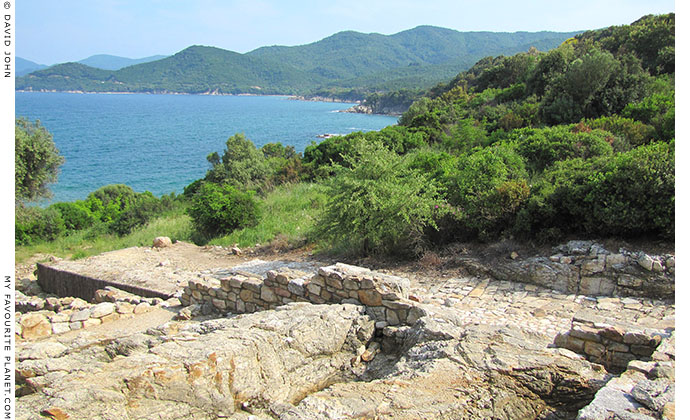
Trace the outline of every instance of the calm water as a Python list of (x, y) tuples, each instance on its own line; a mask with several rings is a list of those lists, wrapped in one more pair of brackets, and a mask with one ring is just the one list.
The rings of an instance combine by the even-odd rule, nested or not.
[(379, 130), (398, 121), (393, 117), (334, 112), (352, 104), (295, 101), (279, 97), (121, 94), (87, 94), (16, 92), (16, 115), (39, 121), (53, 134), (55, 143), (65, 159), (57, 183), (52, 185), (53, 202), (83, 199), (91, 192), (106, 184), (124, 183), (139, 191), (148, 190), (158, 196), (172, 192), (181, 193), (184, 186), (204, 175), (209, 167), (205, 157), (214, 150), (222, 154), (228, 137), (239, 132), (244, 133), (258, 148), (271, 141), (293, 146), (300, 152), (313, 141), (319, 141), (317, 135), (325, 133), (345, 134), (355, 131)]

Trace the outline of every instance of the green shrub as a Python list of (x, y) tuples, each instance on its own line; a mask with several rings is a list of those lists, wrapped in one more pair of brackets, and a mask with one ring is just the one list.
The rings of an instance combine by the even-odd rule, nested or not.
[(126, 235), (136, 228), (143, 225), (160, 213), (163, 209), (163, 203), (149, 192), (145, 192), (136, 195), (134, 202), (117, 215), (110, 226), (110, 230), (121, 236)]
[(344, 157), (348, 167), (340, 166), (335, 177), (328, 184), (330, 198), (322, 219), (318, 223), (317, 230), (321, 239), (332, 244), (338, 244), (357, 254), (407, 254), (419, 250), (423, 245), (425, 228), (436, 228), (435, 219), (439, 214), (442, 202), (438, 197), (436, 184), (426, 175), (410, 168), (407, 158), (400, 156), (379, 143), (360, 142), (356, 145), (355, 154)]
[(674, 143), (652, 143), (609, 158), (577, 159), (559, 162), (546, 172), (537, 184), (527, 206), (521, 212), (516, 228), (523, 233), (533, 235), (553, 228), (562, 233), (580, 233), (604, 235), (638, 236), (648, 234), (673, 238), (675, 226)]
[(187, 212), (192, 219), (192, 223), (197, 232), (207, 236), (216, 236), (230, 233), (236, 229), (256, 225), (259, 218), (259, 207), (252, 191), (243, 192), (228, 184), (222, 185), (211, 183), (203, 183), (192, 199), (192, 203)]
[(120, 213), (134, 203), (137, 193), (129, 186), (122, 184), (112, 184), (100, 188), (88, 195), (85, 204), (97, 220), (105, 222), (109, 222), (117, 218)]
[(242, 189), (261, 187), (269, 175), (269, 169), (263, 153), (255, 147), (253, 143), (242, 134), (235, 134), (226, 141), (226, 148), (221, 158), (217, 153), (213, 153), (207, 158), (212, 167), (207, 173), (205, 180), (219, 184), (229, 184)]
[[(578, 126), (571, 125), (567, 126), (558, 126), (539, 129), (529, 129), (522, 132), (526, 133), (517, 140), (517, 151), (525, 160), (528, 168), (533, 172), (539, 172), (558, 161), (579, 157), (586, 158), (609, 155), (612, 153), (612, 143), (614, 138), (610, 133), (600, 130), (590, 130), (585, 127), (584, 131), (579, 131)], [(516, 134), (520, 133), (519, 129)]]
[(489, 239), (497, 235), (511, 226), (516, 215), (521, 206), (529, 197), (530, 191), (526, 180), (527, 176), (523, 159), (510, 145), (495, 145), (459, 157), (456, 170), (448, 174), (445, 180), (447, 201), (460, 210), (458, 234), (472, 238)]
[(617, 115), (607, 117), (603, 117), (593, 120), (586, 121), (586, 124), (593, 129), (601, 129), (612, 133), (618, 136), (623, 137), (630, 146), (635, 147), (649, 143), (653, 138), (655, 134), (655, 129), (651, 126), (635, 120), (628, 118), (621, 117)]
[(59, 211), (53, 208), (43, 209), (35, 207), (25, 207), (20, 205), (15, 208), (15, 244), (20, 245), (27, 245), (42, 241), (51, 241), (63, 235), (66, 231), (65, 224), (61, 216)]
[(58, 211), (63, 219), (66, 230), (81, 230), (92, 226), (97, 220), (83, 201), (77, 201), (75, 202), (62, 202), (53, 204), (49, 207)]

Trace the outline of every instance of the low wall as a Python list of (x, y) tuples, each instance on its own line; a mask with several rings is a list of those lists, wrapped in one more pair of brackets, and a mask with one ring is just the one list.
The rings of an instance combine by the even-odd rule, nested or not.
[(468, 258), (459, 261), (470, 273), (490, 276), (498, 280), (510, 281), (533, 284), (571, 294), (595, 296), (642, 297), (661, 299), (675, 299), (675, 255), (651, 255), (640, 251), (636, 252), (620, 249), (614, 252), (593, 241), (571, 241), (554, 248), (554, 254), (549, 257), (540, 257), (518, 258), (514, 260), (484, 261)]
[(320, 268), (317, 274), (309, 274), (289, 269), (269, 271), (265, 278), (234, 275), (219, 280), (209, 279), (192, 280), (184, 290), (180, 300), (183, 305), (203, 305), (207, 310), (212, 309), (222, 313), (247, 313), (274, 308), (292, 302), (308, 302), (316, 304), (333, 303), (348, 303), (365, 305), (369, 314), (379, 323), (380, 328), (390, 325), (412, 324), (424, 314), (423, 309), (416, 307), (415, 302), (408, 299), (410, 285), (408, 279), (381, 274), (362, 268), (339, 263), (334, 265)]
[(595, 322), (591, 320), (574, 317), (569, 331), (558, 335), (553, 342), (558, 347), (564, 348), (585, 356), (591, 362), (601, 364), (611, 371), (624, 371), (630, 361), (637, 360), (648, 361), (662, 340), (670, 335), (667, 331), (655, 330), (641, 330), (637, 328), (628, 328), (619, 325), (615, 326), (604, 323)]
[(90, 302), (95, 296), (97, 291), (111, 286), (140, 296), (167, 299), (173, 296), (159, 291), (158, 291), (111, 281), (98, 279), (59, 269), (39, 263), (38, 264), (37, 280), (43, 291), (63, 297), (78, 297)]

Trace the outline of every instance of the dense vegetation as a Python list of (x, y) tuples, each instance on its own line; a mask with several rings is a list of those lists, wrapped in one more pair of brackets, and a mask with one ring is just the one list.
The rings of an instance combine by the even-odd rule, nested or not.
[[(123, 235), (129, 227), (146, 223), (132, 209), (155, 200), (188, 215), (188, 238), (201, 242), (253, 244), (279, 240), (290, 244), (319, 243), (327, 248), (358, 254), (414, 254), (434, 246), (460, 240), (492, 240), (507, 236), (536, 241), (560, 240), (569, 235), (674, 238), (675, 164), (675, 15), (645, 16), (633, 24), (580, 34), (548, 52), (530, 51), (509, 56), (486, 57), (448, 83), (438, 85), (416, 100), (396, 125), (378, 131), (330, 138), (307, 147), (303, 155), (277, 142), (258, 149), (241, 134), (230, 137), (222, 154), (210, 153), (207, 176), (189, 185), (182, 196), (166, 199), (144, 198), (122, 186), (91, 194), (84, 202), (56, 204), (43, 211), (43, 220), (63, 220), (64, 230), (84, 228), (97, 219), (113, 232)], [(53, 229), (60, 223), (43, 223)]]
[(351, 32), (342, 32), (308, 45), (289, 47), (263, 47), (245, 54), (241, 54), (213, 47), (193, 46), (161, 60), (129, 66), (115, 71), (103, 70), (85, 65), (94, 61), (60, 64), (17, 79), (15, 88), (23, 90), (89, 91), (96, 92), (173, 92), (196, 93), (312, 94), (318, 91), (323, 95), (344, 96), (359, 100), (374, 91), (408, 88), (428, 88), (443, 80), (447, 80), (482, 57), (493, 54), (510, 54), (526, 50), (531, 46), (546, 50), (554, 47), (574, 33), (532, 32), (515, 33), (462, 32), (426, 26), (413, 29), (389, 36)]

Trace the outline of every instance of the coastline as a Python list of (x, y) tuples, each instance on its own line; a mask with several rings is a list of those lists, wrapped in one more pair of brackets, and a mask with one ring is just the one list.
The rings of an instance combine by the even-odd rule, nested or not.
[(115, 91), (92, 91), (70, 90), (49, 90), (45, 89), (37, 90), (33, 90), (15, 89), (15, 93), (19, 92), (24, 93), (59, 93), (82, 94), (97, 94), (116, 95), (120, 94), (124, 95), (135, 94), (158, 95), (175, 95), (218, 96), (253, 96), (282, 97), (288, 100), (292, 100), (312, 102), (355, 104), (347, 109), (339, 110), (336, 112), (387, 116), (394, 117), (400, 117), (403, 113), (396, 113), (374, 112), (371, 107), (363, 104), (362, 101), (348, 101), (337, 98), (321, 97), (323, 96), (307, 97), (302, 95), (280, 94), (268, 94), (246, 93), (233, 94), (229, 93), (220, 93), (216, 91), (209, 92), (195, 93), (167, 91), (168, 90), (149, 92)]

